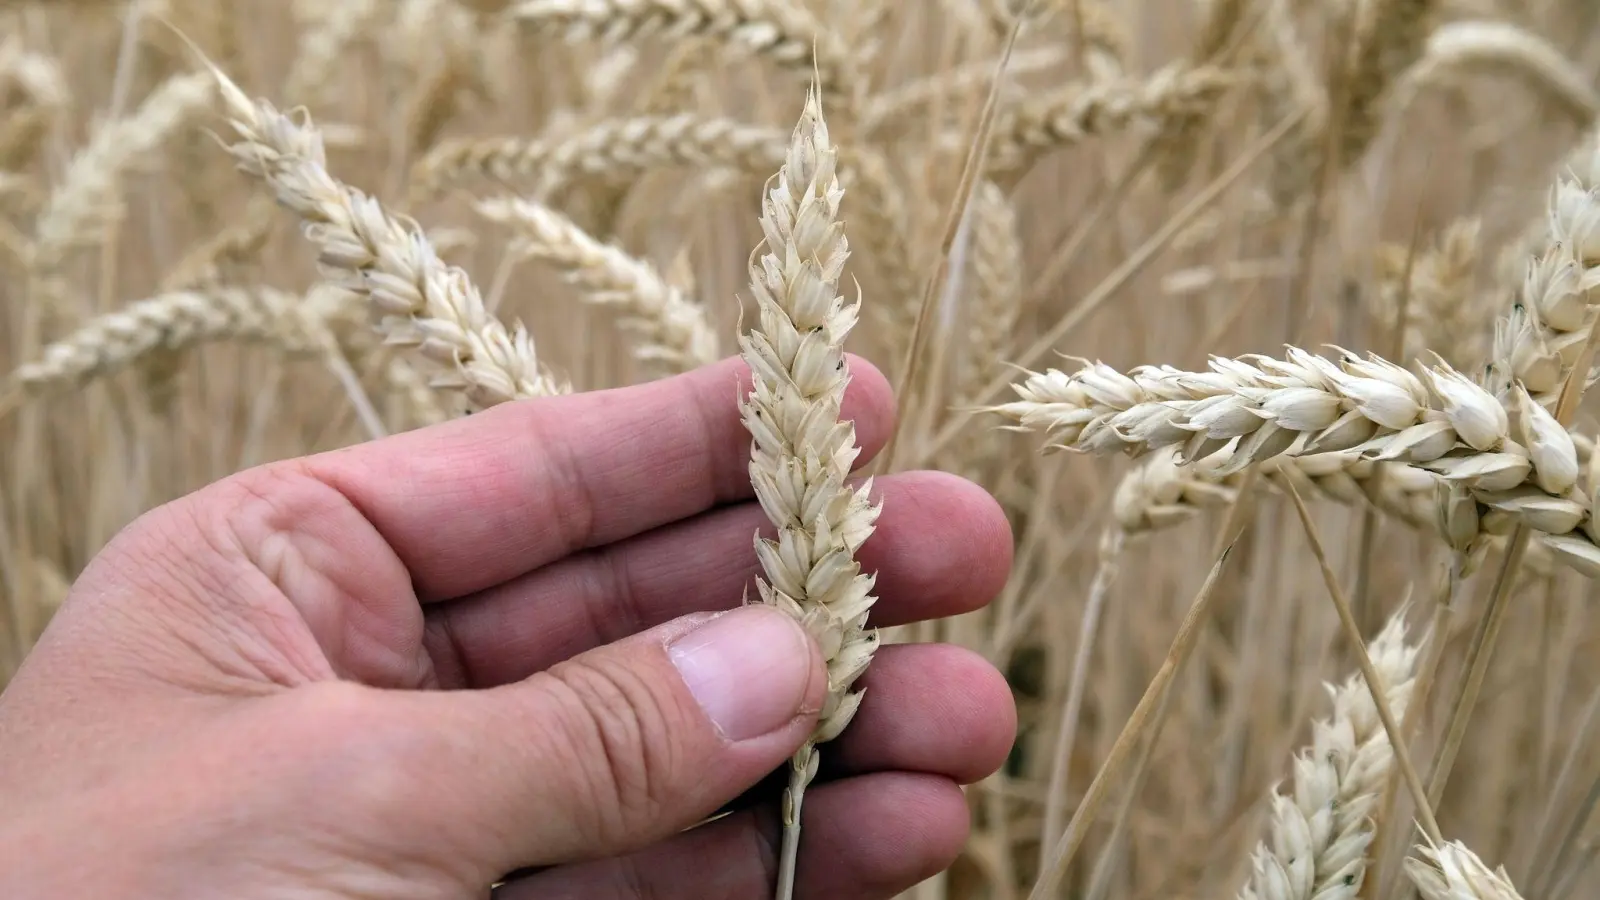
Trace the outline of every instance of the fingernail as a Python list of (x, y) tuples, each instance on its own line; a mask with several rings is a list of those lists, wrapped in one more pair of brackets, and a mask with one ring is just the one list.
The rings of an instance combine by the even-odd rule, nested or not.
[(776, 730), (791, 721), (801, 710), (812, 674), (815, 651), (800, 625), (779, 610), (754, 604), (723, 613), (676, 639), (668, 648), (669, 656), (696, 700), (724, 737), (733, 742), (753, 738)]

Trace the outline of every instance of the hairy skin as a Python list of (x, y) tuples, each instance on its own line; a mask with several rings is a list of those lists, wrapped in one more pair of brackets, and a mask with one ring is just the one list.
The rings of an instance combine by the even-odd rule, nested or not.
[[(764, 521), (744, 475), (749, 445), (735, 406), (749, 372), (732, 360), (642, 387), (506, 404), (479, 415), (352, 448), (249, 470), (150, 512), (121, 532), (84, 571), (57, 617), (0, 702), (0, 896), (316, 898), (478, 898), (513, 871), (497, 898), (767, 897), (776, 861), (776, 791), (750, 790), (782, 765), (812, 730), (826, 689), (820, 655), (805, 634), (771, 609), (734, 609), (758, 570), (749, 537)], [(800, 896), (887, 898), (952, 862), (966, 836), (966, 805), (957, 785), (982, 779), (1001, 765), (1014, 733), (1014, 710), (1003, 678), (978, 657), (950, 646), (885, 647), (864, 680), (868, 699), (808, 797)], [(975, 485), (938, 473), (907, 473), (880, 479), (885, 513), (860, 558), (880, 575), (875, 624), (888, 625), (973, 610), (997, 595), (1010, 565), (1011, 534), (997, 506)], [(737, 734), (690, 690), (674, 649), (730, 627), (761, 638), (741, 681), (757, 686)], [(880, 374), (858, 359), (846, 407), (870, 459), (889, 432), (893, 401)], [(685, 832), (715, 811), (734, 813)]]

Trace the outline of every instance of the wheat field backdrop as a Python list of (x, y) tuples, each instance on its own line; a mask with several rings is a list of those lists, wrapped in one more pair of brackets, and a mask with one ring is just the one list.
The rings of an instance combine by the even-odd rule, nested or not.
[(1600, 564), (1595, 405), (1585, 403), (1600, 316), (1600, 11), (1591, 0), (436, 0), (0, 0), (0, 685), (16, 669), (89, 558), (139, 513), (242, 468), (413, 429), (510, 399), (639, 383), (736, 354), (759, 316), (748, 268), (763, 231), (762, 199), (816, 90), (836, 154), (849, 253), (840, 290), (863, 298), (848, 347), (890, 375), (901, 402), (899, 431), (873, 472), (935, 467), (979, 481), (1002, 502), (1017, 537), (1014, 570), (1001, 598), (981, 613), (891, 631), (884, 641), (955, 641), (1005, 670), (1021, 714), (1018, 741), (1004, 771), (968, 789), (974, 832), (957, 865), (911, 892), (919, 900), (983, 898), (1577, 898), (1599, 889), (1600, 619), (1592, 610)]

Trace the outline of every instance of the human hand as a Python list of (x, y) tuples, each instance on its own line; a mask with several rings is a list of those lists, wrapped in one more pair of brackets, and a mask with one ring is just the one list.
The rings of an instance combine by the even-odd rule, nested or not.
[[(749, 440), (736, 414), (749, 371), (733, 360), (680, 377), (624, 389), (509, 404), (448, 424), (238, 474), (140, 517), (96, 556), (0, 701), (0, 894), (6, 897), (477, 898), (508, 871), (523, 871), (494, 895), (506, 898), (767, 898), (776, 862), (776, 791), (745, 793), (784, 763), (812, 730), (826, 685), (819, 651), (786, 616), (764, 607), (734, 609), (758, 569), (750, 538), (765, 521), (747, 482)], [(959, 788), (996, 770), (1011, 745), (1016, 718), (1004, 679), (974, 654), (947, 646), (885, 645), (865, 677), (866, 702), (845, 735), (822, 748), (823, 774), (807, 794), (797, 895), (810, 898), (888, 897), (950, 864), (966, 837), (967, 809)], [(996, 504), (974, 485), (941, 473), (904, 473), (877, 480), (884, 513), (859, 558), (879, 579), (873, 624), (886, 626), (973, 610), (996, 595), (1010, 567), (1010, 531)], [(857, 358), (845, 406), (868, 461), (890, 431), (893, 401), (882, 375)], [(684, 830), (731, 803), (736, 811), (699, 828)]]

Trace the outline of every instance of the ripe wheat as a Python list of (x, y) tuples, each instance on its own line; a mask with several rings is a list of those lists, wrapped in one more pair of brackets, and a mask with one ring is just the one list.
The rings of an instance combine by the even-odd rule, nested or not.
[(848, 726), (863, 698), (852, 686), (869, 664), (880, 640), (864, 623), (873, 604), (873, 575), (862, 573), (853, 555), (872, 533), (881, 507), (870, 501), (871, 481), (855, 489), (845, 484), (859, 453), (852, 424), (840, 420), (840, 409), (849, 375), (842, 346), (857, 321), (858, 303), (846, 304), (837, 287), (849, 250), (838, 214), (842, 194), (836, 174), (837, 158), (814, 91), (808, 97), (782, 169), (764, 197), (761, 221), (765, 254), (751, 262), (751, 286), (758, 308), (758, 325), (741, 340), (742, 355), (753, 371), (753, 389), (741, 405), (742, 419), (753, 437), (750, 477), (761, 506), (777, 530), (776, 540), (756, 536), (756, 551), (766, 578), (757, 581), (760, 598), (803, 623), (821, 647), (828, 668), (828, 694), (816, 730), (793, 757), (783, 813), (785, 829), (778, 897), (785, 900), (792, 894), (804, 792), (818, 771), (817, 745), (833, 739)]

